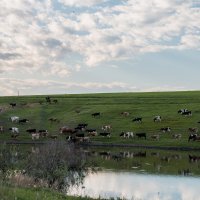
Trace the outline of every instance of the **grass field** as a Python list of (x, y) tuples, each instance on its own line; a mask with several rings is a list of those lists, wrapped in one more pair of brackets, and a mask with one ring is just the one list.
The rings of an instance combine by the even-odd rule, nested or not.
[[(59, 135), (59, 128), (66, 125), (72, 128), (76, 127), (78, 123), (88, 123), (88, 128), (94, 128), (100, 133), (102, 125), (112, 124), (111, 138), (96, 136), (92, 138), (92, 141), (99, 141), (109, 143), (122, 143), (141, 144), (161, 146), (200, 146), (200, 143), (192, 141), (188, 144), (188, 128), (193, 127), (200, 128), (197, 122), (200, 121), (200, 91), (193, 91), (191, 92), (171, 92), (149, 93), (124, 93), (102, 94), (59, 95), (52, 95), (51, 98), (59, 100), (57, 104), (48, 104), (45, 100), (45, 96), (40, 96), (0, 97), (0, 107), (2, 111), (0, 114), (0, 125), (4, 126), (6, 130), (5, 133), (0, 133), (0, 140), (10, 140), (11, 138), (8, 129), (10, 127), (18, 127), (20, 131), (20, 135), (18, 140), (23, 141), (31, 140), (31, 137), (25, 130), (29, 128), (46, 129), (52, 134), (58, 134), (60, 139), (64, 139), (66, 136)], [(120, 138), (119, 135), (122, 131), (145, 132), (147, 133), (147, 140), (135, 138), (133, 139), (128, 139)], [(19, 116), (21, 119), (26, 118), (30, 120), (28, 124), (21, 125), (17, 123), (13, 123), (7, 119), (12, 116)], [(178, 109), (186, 108), (192, 111), (192, 116), (183, 116), (177, 113)], [(160, 128), (169, 126), (173, 130), (169, 133), (161, 133)], [(154, 134), (160, 134), (160, 141), (154, 141), (149, 137)], [(159, 114), (162, 118), (162, 122), (153, 122), (153, 117)], [(143, 123), (136, 123), (131, 121), (136, 117), (143, 117)], [(178, 134), (182, 134), (182, 138), (178, 140), (172, 138), (172, 134)], [(100, 112), (102, 116), (94, 118), (90, 115), (95, 112)], [(52, 117), (59, 119), (59, 123), (53, 122), (51, 123), (48, 119)], [(130, 115), (126, 117), (122, 116), (120, 113), (125, 111), (130, 113)], [(18, 103), (14, 109), (8, 104), (12, 102)], [(38, 102), (44, 102), (41, 104)]]

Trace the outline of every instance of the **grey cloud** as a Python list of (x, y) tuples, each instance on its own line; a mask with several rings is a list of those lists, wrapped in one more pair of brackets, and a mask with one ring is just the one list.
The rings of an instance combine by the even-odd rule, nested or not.
[(15, 53), (0, 53), (0, 60), (11, 60), (19, 57), (22, 55)]

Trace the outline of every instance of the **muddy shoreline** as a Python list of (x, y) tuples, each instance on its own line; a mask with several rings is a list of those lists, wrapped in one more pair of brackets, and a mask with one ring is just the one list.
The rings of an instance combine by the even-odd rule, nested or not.
[[(136, 148), (153, 149), (165, 150), (190, 151), (200, 151), (200, 147), (190, 147), (184, 146), (186, 147), (164, 146), (155, 146), (151, 145), (135, 144), (127, 144), (111, 143), (93, 142), (89, 142), (91, 143), (80, 143), (76, 144), (77, 146), (88, 147), (112, 147), (129, 148)], [(53, 141), (20, 141), (12, 140), (6, 141), (0, 140), (0, 144), (6, 144), (10, 145), (14, 144), (19, 145), (39, 145), (46, 144)], [(67, 141), (66, 144), (68, 144)]]

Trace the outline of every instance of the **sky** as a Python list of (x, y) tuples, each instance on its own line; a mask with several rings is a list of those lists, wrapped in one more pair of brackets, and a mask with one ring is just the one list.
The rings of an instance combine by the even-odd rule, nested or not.
[(200, 90), (200, 0), (76, 0), (0, 0), (0, 96), (19, 95), (87, 93), (134, 92)]

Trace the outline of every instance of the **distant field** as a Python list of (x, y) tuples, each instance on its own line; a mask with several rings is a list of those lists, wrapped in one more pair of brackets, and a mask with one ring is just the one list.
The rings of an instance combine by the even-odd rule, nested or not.
[[(45, 96), (40, 96), (0, 97), (0, 107), (2, 111), (0, 114), (0, 125), (4, 126), (6, 130), (5, 133), (0, 133), (0, 140), (10, 140), (11, 138), (8, 129), (10, 127), (18, 127), (20, 131), (20, 135), (18, 140), (25, 141), (31, 140), (31, 137), (25, 130), (29, 128), (46, 129), (52, 134), (58, 134), (60, 139), (65, 139), (66, 136), (61, 136), (59, 133), (59, 128), (63, 126), (68, 126), (72, 128), (76, 127), (78, 123), (88, 123), (88, 128), (94, 128), (100, 133), (102, 125), (110, 124), (112, 127), (111, 134), (111, 138), (103, 138), (99, 136), (92, 137), (92, 141), (97, 141), (113, 143), (126, 143), (168, 146), (200, 146), (200, 142), (192, 142), (188, 143), (188, 128), (193, 127), (200, 128), (200, 124), (196, 122), (200, 121), (200, 92), (197, 91), (193, 92), (171, 92), (149, 93), (124, 93), (102, 94), (61, 95), (52, 95), (50, 99), (58, 99), (58, 104), (50, 104), (46, 103)], [(125, 139), (118, 136), (123, 131), (133, 131), (134, 133), (143, 132), (147, 132), (147, 140), (135, 138), (133, 139)], [(19, 116), (21, 119), (26, 118), (30, 120), (28, 124), (20, 125), (7, 120), (12, 116)], [(178, 109), (186, 108), (192, 111), (192, 116), (183, 116), (177, 113)], [(161, 133), (160, 128), (169, 126), (173, 130), (169, 133)], [(150, 138), (152, 134), (160, 134), (160, 141), (155, 141)], [(162, 122), (153, 122), (153, 117), (159, 114), (162, 118)], [(143, 117), (143, 123), (136, 123), (131, 121), (136, 117)], [(172, 134), (178, 134), (182, 134), (182, 138), (178, 140), (172, 138)], [(94, 118), (90, 115), (96, 112), (100, 112), (102, 116)], [(49, 121), (48, 118), (56, 118), (61, 121), (58, 123)], [(130, 113), (130, 115), (126, 117), (122, 116), (120, 113), (125, 111)], [(14, 109), (8, 104), (12, 102), (18, 104)]]

